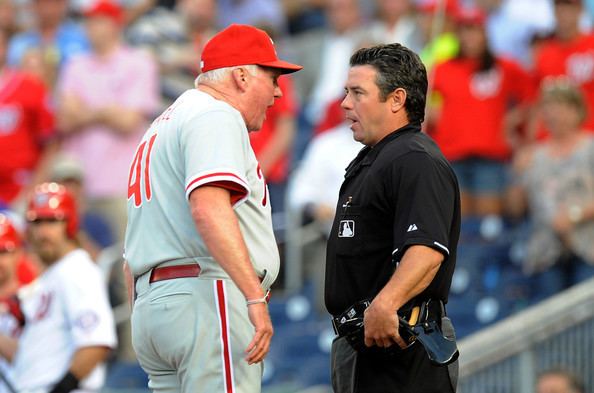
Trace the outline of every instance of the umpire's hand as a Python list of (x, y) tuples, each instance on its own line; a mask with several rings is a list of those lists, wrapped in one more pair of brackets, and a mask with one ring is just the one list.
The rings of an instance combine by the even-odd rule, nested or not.
[(388, 302), (383, 302), (378, 296), (364, 312), (364, 333), (365, 345), (369, 347), (374, 345), (386, 348), (396, 343), (402, 348), (406, 348), (408, 344), (399, 336), (399, 323), (397, 313)]
[(246, 349), (246, 361), (250, 364), (258, 363), (263, 360), (269, 351), (271, 339), (273, 335), (273, 328), (266, 303), (259, 303), (255, 304), (247, 305), (249, 318), (255, 329), (254, 337)]

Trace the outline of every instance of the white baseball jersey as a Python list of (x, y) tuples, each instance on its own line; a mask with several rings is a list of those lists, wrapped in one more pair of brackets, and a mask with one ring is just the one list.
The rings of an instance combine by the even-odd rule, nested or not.
[(229, 277), (209, 254), (203, 240), (197, 231), (190, 211), (188, 199), (191, 191), (205, 184), (214, 184), (231, 190), (233, 207), (253, 265), (257, 274), (261, 276), (267, 275), (266, 283), (271, 284), (277, 276), (280, 262), (272, 227), (271, 212), (266, 183), (249, 141), (248, 132), (241, 114), (228, 104), (218, 100), (203, 92), (193, 89), (185, 92), (153, 123), (143, 138), (132, 163), (129, 179), (128, 204), (128, 221), (125, 244), (125, 255), (134, 276), (139, 276), (162, 262), (174, 260), (194, 261), (200, 264), (204, 276)]
[[(0, 334), (17, 339), (21, 333), (21, 329), (17, 320), (9, 311), (7, 306), (0, 302)], [(0, 356), (0, 371), (9, 382), (14, 386), (14, 378), (11, 364)], [(10, 393), (9, 389), (0, 379), (0, 393)]]
[[(21, 289), (22, 308), (26, 319), (26, 324), (19, 341), (19, 345), (13, 364), (16, 387), (19, 392), (40, 392), (45, 391), (61, 380), (70, 367), (72, 356), (80, 348), (91, 346), (102, 346), (115, 348), (117, 342), (112, 312), (109, 304), (104, 280), (100, 271), (84, 250), (78, 249), (71, 252), (49, 267), (36, 281)], [(80, 390), (98, 390), (103, 384), (105, 377), (105, 366), (101, 365), (95, 368), (87, 378), (81, 381)]]

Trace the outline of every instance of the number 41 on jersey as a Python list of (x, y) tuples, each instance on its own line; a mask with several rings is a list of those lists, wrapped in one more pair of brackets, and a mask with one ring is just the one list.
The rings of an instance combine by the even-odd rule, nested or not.
[[(131, 165), (130, 170), (128, 184), (128, 191), (127, 196), (129, 201), (131, 197), (134, 197), (134, 205), (139, 208), (143, 202), (142, 195), (141, 181), (144, 177), (144, 183), (145, 199), (147, 202), (151, 200), (151, 189), (149, 171), (150, 158), (152, 150), (157, 134), (153, 134), (148, 141), (143, 141), (138, 147)], [(146, 156), (145, 153), (145, 147), (146, 149)]]

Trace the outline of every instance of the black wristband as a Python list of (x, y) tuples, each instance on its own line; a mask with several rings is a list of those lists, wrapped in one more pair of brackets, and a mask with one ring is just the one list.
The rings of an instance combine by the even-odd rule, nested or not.
[(49, 393), (68, 393), (78, 388), (79, 384), (79, 381), (77, 377), (73, 375), (69, 370), (64, 377), (57, 383)]

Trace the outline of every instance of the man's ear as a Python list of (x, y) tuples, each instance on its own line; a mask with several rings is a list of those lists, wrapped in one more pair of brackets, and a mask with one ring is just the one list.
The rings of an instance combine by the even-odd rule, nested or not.
[(238, 89), (243, 92), (247, 89), (247, 73), (248, 73), (246, 69), (239, 67), (241, 68), (236, 68), (232, 70), (231, 74), (234, 82)]
[(390, 99), (391, 106), (392, 112), (396, 113), (397, 112), (404, 108), (407, 97), (407, 95), (406, 91), (402, 88), (397, 88), (391, 95), (389, 99)]

